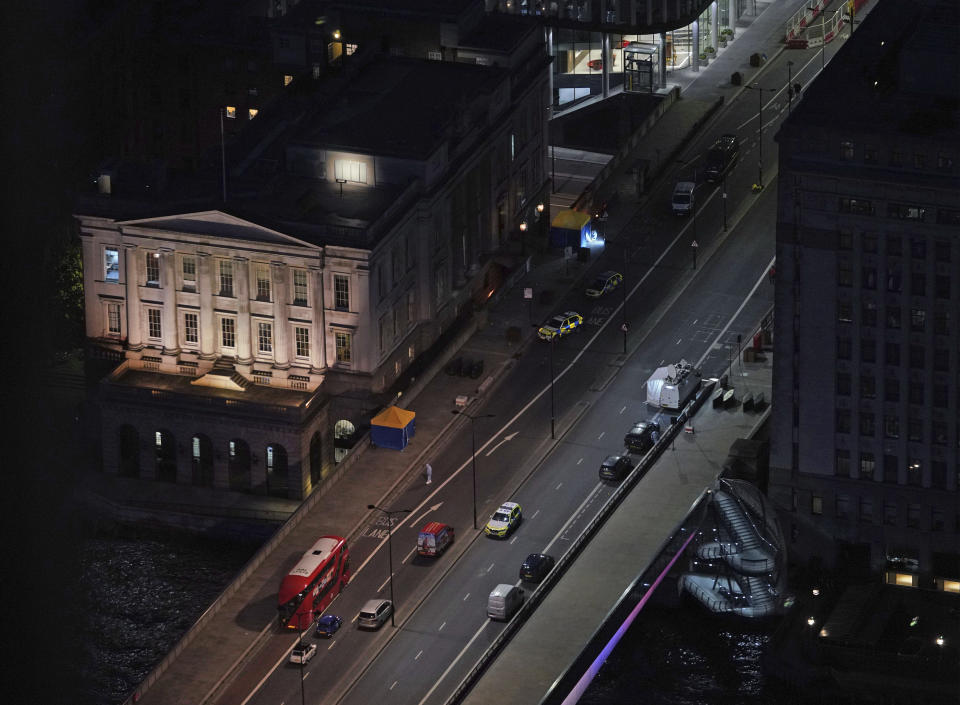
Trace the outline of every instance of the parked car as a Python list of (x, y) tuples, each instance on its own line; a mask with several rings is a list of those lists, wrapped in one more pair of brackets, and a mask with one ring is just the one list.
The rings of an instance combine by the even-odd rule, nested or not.
[(490, 518), (484, 528), (484, 533), (489, 536), (504, 538), (515, 530), (522, 520), (522, 510), (520, 504), (513, 502), (504, 502)]
[(660, 426), (658, 422), (654, 421), (637, 421), (624, 437), (624, 444), (630, 452), (641, 453), (647, 452), (656, 442), (659, 438), (660, 430)]
[(556, 337), (561, 337), (570, 333), (583, 324), (583, 317), (576, 312), (568, 311), (564, 313), (554, 316), (541, 326), (538, 331), (538, 336), (544, 340), (550, 340)]
[(317, 637), (330, 637), (337, 632), (342, 625), (342, 620), (339, 616), (330, 614), (320, 617), (317, 622), (315, 633)]
[(419, 555), (430, 556), (436, 556), (440, 554), (454, 541), (455, 535), (453, 527), (439, 522), (428, 522), (418, 534), (417, 545), (417, 550)]
[(688, 215), (692, 212), (694, 205), (694, 195), (696, 184), (690, 181), (681, 181), (676, 183), (673, 193), (671, 204), (674, 214), (679, 215)]
[(387, 619), (389, 619), (393, 611), (393, 605), (391, 601), (386, 599), (372, 599), (367, 601), (361, 609), (358, 616), (358, 628), (379, 629)]
[(593, 59), (588, 61), (588, 68), (591, 70), (598, 70), (602, 69), (603, 65), (603, 59)]
[(599, 297), (615, 289), (622, 283), (623, 277), (620, 273), (613, 271), (606, 271), (599, 274), (587, 289), (585, 293), (588, 297), (595, 298)]
[(555, 565), (555, 559), (551, 556), (547, 554), (537, 553), (531, 553), (522, 564), (519, 571), (519, 576), (521, 580), (533, 583), (538, 583), (542, 581)]
[(317, 650), (317, 645), (313, 642), (299, 642), (293, 649), (289, 658), (289, 663), (300, 664), (306, 664), (313, 658)]
[(602, 463), (599, 470), (599, 479), (604, 480), (621, 481), (633, 468), (633, 463), (631, 459), (628, 455), (610, 455)]

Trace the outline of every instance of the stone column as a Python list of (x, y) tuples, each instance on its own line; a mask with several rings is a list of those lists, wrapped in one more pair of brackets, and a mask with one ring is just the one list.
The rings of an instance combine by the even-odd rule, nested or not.
[(124, 252), (126, 272), (127, 334), (128, 348), (137, 351), (143, 349), (142, 334), (141, 309), (139, 293), (139, 259), (140, 253), (137, 246), (132, 244), (125, 244)]
[(162, 319), (162, 331), (163, 351), (165, 355), (177, 356), (180, 351), (179, 345), (176, 298), (175, 252), (168, 248), (161, 248), (160, 252), (161, 260), (160, 265), (163, 300)]
[(313, 308), (314, 334), (316, 338), (311, 347), (310, 359), (313, 370), (318, 371), (327, 366), (326, 330), (325, 321), (325, 294), (324, 271), (322, 266), (310, 267), (310, 278), (313, 291), (312, 300), (314, 304)]
[(659, 60), (660, 87), (665, 89), (667, 87), (666, 74), (667, 76), (666, 67), (666, 62), (667, 58), (666, 53), (666, 32), (660, 32), (660, 45)]
[(700, 38), (699, 19), (693, 21), (691, 25), (692, 35), (691, 45), (690, 49), (691, 53), (691, 65), (694, 73), (699, 73), (699, 50)]
[(728, 0), (729, 18), (729, 26), (736, 36), (736, 26), (739, 16), (739, 7), (738, 9), (739, 0)]
[(557, 57), (555, 56), (554, 35), (554, 27), (548, 25), (546, 28), (546, 40), (548, 56), (553, 58), (548, 71), (548, 86), (549, 104), (551, 107), (555, 104), (554, 91), (555, 73), (557, 69)]
[(197, 286), (200, 302), (199, 325), (200, 351), (200, 357), (205, 360), (215, 359), (217, 355), (215, 342), (217, 333), (215, 327), (213, 297), (213, 283), (211, 271), (212, 259), (209, 253), (197, 252)]
[(609, 98), (610, 82), (610, 71), (612, 60), (612, 54), (610, 46), (610, 34), (605, 32), (602, 35), (602, 98)]
[(237, 300), (237, 353), (238, 363), (249, 366), (253, 361), (251, 349), (250, 289), (250, 267), (249, 260), (244, 257), (235, 257), (234, 261), (237, 274), (237, 288), (236, 292)]
[(271, 269), (272, 279), (276, 289), (275, 302), (273, 307), (274, 317), (273, 335), (274, 339), (274, 366), (280, 369), (286, 369), (290, 367), (289, 357), (288, 324), (288, 310), (291, 293), (288, 281), (288, 268), (281, 262), (271, 262)]

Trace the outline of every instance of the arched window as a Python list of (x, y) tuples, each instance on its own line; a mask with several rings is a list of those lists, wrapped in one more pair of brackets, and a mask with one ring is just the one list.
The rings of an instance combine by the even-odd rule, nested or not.
[(320, 432), (315, 432), (311, 438), (310, 449), (310, 476), (312, 485), (316, 486), (321, 481), (323, 473), (322, 440)]
[(267, 494), (273, 496), (288, 497), (288, 469), (287, 452), (282, 445), (274, 443), (268, 445), (265, 450), (266, 464), (266, 484)]
[(156, 479), (165, 482), (175, 483), (177, 479), (177, 467), (175, 441), (172, 433), (166, 430), (157, 430), (154, 434), (155, 458), (155, 465)]
[(252, 489), (251, 474), (251, 456), (249, 446), (243, 439), (233, 439), (228, 442), (228, 470), (229, 486), (231, 490), (248, 492)]
[(339, 463), (349, 452), (355, 442), (356, 427), (348, 420), (341, 419), (336, 422), (334, 428), (334, 459), (335, 463)]
[(120, 461), (119, 466), (119, 475), (126, 477), (131, 477), (135, 478), (140, 476), (140, 459), (139, 436), (137, 431), (133, 426), (124, 424), (119, 430)]
[(213, 461), (213, 449), (211, 440), (203, 434), (196, 434), (191, 440), (192, 484), (196, 486), (212, 487), (214, 482)]

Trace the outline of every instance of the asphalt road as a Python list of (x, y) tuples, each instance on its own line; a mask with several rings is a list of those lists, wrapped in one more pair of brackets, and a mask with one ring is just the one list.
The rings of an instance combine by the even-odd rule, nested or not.
[[(388, 624), (376, 633), (357, 630), (354, 617), (367, 598), (389, 595), (386, 517), (374, 512), (360, 539), (352, 544), (353, 581), (327, 611), (344, 616), (344, 626), (334, 638), (320, 641), (317, 656), (305, 667), (301, 690), (300, 668), (285, 662), (296, 635), (278, 631), (219, 702), (264, 704), (336, 702), (353, 703), (442, 703), (504, 626), (486, 619), (486, 595), (499, 582), (518, 583), (518, 567), (528, 553), (541, 550), (559, 557), (614, 489), (598, 481), (597, 468), (607, 454), (622, 451), (622, 438), (632, 422), (653, 416), (645, 404), (645, 381), (656, 367), (682, 359), (701, 364), (705, 377), (719, 374), (747, 337), (772, 304), (773, 288), (765, 277), (774, 255), (776, 147), (772, 136), (787, 105), (786, 93), (764, 92), (764, 192), (753, 195), (760, 149), (757, 133), (759, 94), (746, 90), (717, 116), (678, 164), (676, 178), (690, 178), (716, 135), (734, 131), (742, 138), (740, 161), (726, 178), (726, 233), (723, 229), (722, 186), (703, 183), (697, 188), (697, 219), (672, 216), (669, 205), (672, 180), (664, 179), (651, 198), (650, 207), (617, 232), (609, 232), (607, 250), (591, 267), (591, 273), (612, 267), (624, 272), (631, 330), (624, 359), (620, 291), (592, 301), (577, 288), (556, 310), (576, 310), (585, 316), (585, 326), (553, 347), (558, 444), (550, 440), (550, 344), (538, 342), (526, 351), (484, 404), (469, 413), (496, 415), (476, 421), (478, 528), (502, 500), (513, 499), (523, 506), (525, 521), (508, 540), (493, 540), (472, 531), (473, 508), (470, 423), (465, 418), (432, 460), (435, 481), (430, 488), (415, 480), (395, 497), (390, 508), (416, 510), (396, 522), (392, 540), (397, 629)], [(455, 546), (437, 560), (415, 557), (416, 533), (427, 520), (446, 521), (458, 529)], [(806, 83), (821, 64), (816, 52), (794, 52), (764, 71), (761, 87), (786, 85), (786, 59), (794, 60), (793, 81)], [(696, 271), (691, 244), (698, 241)], [(344, 691), (362, 668), (363, 672), (345, 695)]]

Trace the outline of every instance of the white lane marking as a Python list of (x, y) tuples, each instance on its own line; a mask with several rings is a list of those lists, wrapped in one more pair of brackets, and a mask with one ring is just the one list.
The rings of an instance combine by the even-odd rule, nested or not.
[[(417, 705), (424, 705), (432, 695), (439, 685), (456, 665), (489, 624), (489, 620), (485, 620), (467, 643), (443, 672), (435, 681), (431, 688), (422, 698)], [(566, 531), (568, 527), (571, 523), (603, 485), (598, 483), (571, 516), (564, 524), (559, 531), (547, 545), (542, 552), (547, 552), (550, 547), (556, 542), (562, 533)]]
[(336, 639), (332, 640), (329, 646), (328, 645), (328, 650), (331, 650), (336, 643)]
[(682, 338), (677, 340), (676, 345), (679, 345), (682, 341), (683, 339)]
[(440, 626), (438, 629), (438, 631), (442, 631), (442, 630), (445, 626), (446, 625), (446, 621), (444, 621)]
[[(799, 77), (800, 73), (816, 59), (816, 53), (796, 72), (795, 77)], [(787, 86), (782, 87), (784, 88), (779, 89), (763, 107), (766, 108), (777, 99), (777, 96), (783, 91), (787, 89)], [(755, 118), (751, 117), (737, 127), (737, 131), (741, 130), (747, 126)], [(815, 73), (814, 78), (807, 82), (809, 84), (820, 72), (819, 68)], [(764, 89), (764, 93), (769, 92), (774, 89)]]
[(699, 368), (712, 351), (726, 333), (729, 328), (762, 283), (768, 276), (769, 269), (775, 264), (775, 257), (773, 257), (759, 277), (754, 286), (746, 296), (737, 310), (730, 318), (715, 340), (706, 350), (702, 356), (694, 366), (695, 368)]
[(515, 543), (518, 537), (515, 535), (510, 541), (509, 543), (512, 545)]
[(393, 577), (392, 575), (386, 579), (377, 590), (378, 593), (383, 590), (383, 589), (390, 581), (391, 577)]
[(555, 488), (555, 490), (559, 490), (562, 486), (563, 484), (561, 481)]
[(535, 518), (540, 512), (540, 509), (538, 509), (531, 517), (531, 519)]
[(486, 571), (488, 574), (492, 570), (495, 564), (492, 563), (488, 568)]
[(423, 650), (420, 650), (417, 655), (416, 655), (414, 660), (418, 660), (423, 653)]
[(442, 506), (443, 502), (438, 503), (430, 507), (423, 513), (419, 515), (414, 517), (414, 518), (409, 525), (410, 528), (414, 528), (421, 522), (424, 517), (432, 511), (436, 511)]
[(402, 559), (401, 564), (405, 564), (408, 559), (416, 552), (417, 548), (415, 547)]
[(306, 671), (303, 676), (303, 680), (307, 680), (305, 679), (310, 676), (311, 671)]
[(627, 408), (627, 406), (624, 406), (620, 411), (619, 413), (622, 415), (625, 411)]
[(598, 437), (598, 440), (602, 439), (605, 434), (605, 430), (604, 432), (601, 432)]
[(583, 462), (584, 458), (581, 457), (576, 464), (579, 465)]
[(484, 455), (488, 457), (494, 452), (502, 445), (508, 441), (513, 440), (518, 434), (518, 432), (515, 432), (505, 437)]
[(699, 319), (694, 319), (692, 323), (691, 322), (691, 326), (695, 326), (697, 324), (698, 320)]
[(466, 601), (470, 596), (470, 593), (467, 593), (464, 597), (462, 601)]
[(389, 690), (391, 691), (395, 688), (398, 683), (398, 681), (394, 681), (392, 685), (390, 686)]

